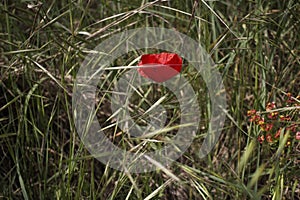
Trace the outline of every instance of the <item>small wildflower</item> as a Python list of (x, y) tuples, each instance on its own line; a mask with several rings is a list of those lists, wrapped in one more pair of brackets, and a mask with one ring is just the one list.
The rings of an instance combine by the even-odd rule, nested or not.
[(266, 140), (268, 143), (272, 143), (273, 142), (271, 134), (267, 134), (266, 136)]
[(281, 128), (278, 130), (277, 131), (274, 137), (275, 139), (279, 138), (282, 130), (282, 128)]
[(296, 132), (297, 126), (297, 124), (294, 124), (290, 125), (288, 128), (287, 126), (287, 130), (290, 130), (292, 132)]
[(273, 127), (273, 124), (268, 124), (270, 123), (261, 125), (262, 130), (266, 131), (270, 131)]
[(265, 118), (260, 118), (258, 121), (258, 125), (262, 126), (263, 125), (265, 124), (264, 119)]
[(261, 145), (264, 140), (264, 135), (260, 135), (262, 136), (258, 136), (258, 140)]
[[(295, 107), (296, 112), (286, 112), (292, 110), (289, 108), (285, 110), (283, 108), (280, 112), (276, 110), (277, 107), (275, 102), (270, 102), (266, 104), (265, 111), (267, 112), (261, 111), (251, 110), (247, 111), (247, 116), (249, 117), (249, 121), (253, 122), (260, 130), (264, 134), (260, 134), (257, 137), (258, 142), (261, 144), (265, 141), (265, 143), (269, 143), (270, 146), (278, 145), (278, 140), (281, 136), (286, 134), (286, 131), (290, 132), (294, 139), (300, 142), (300, 125), (294, 122), (299, 120), (297, 117), (300, 116), (300, 94), (295, 99), (290, 92), (286, 94), (285, 102), (281, 107)], [(292, 145), (292, 141), (290, 137), (289, 137), (285, 145), (287, 147)], [(277, 141), (275, 144), (274, 141)]]
[(286, 94), (288, 98), (286, 102), (289, 103), (293, 103), (294, 101), (294, 100), (291, 93), (288, 93)]
[(288, 115), (284, 116), (285, 115), (280, 115), (279, 117), (281, 121), (290, 121), (291, 119), (292, 118)]
[(296, 134), (295, 138), (296, 140), (300, 140), (300, 132), (299, 130)]
[(276, 119), (278, 115), (278, 112), (272, 112), (268, 114), (268, 118), (271, 119)]
[(251, 110), (247, 111), (247, 116), (252, 116), (256, 114), (257, 113), (256, 110), (252, 109), (254, 110)]
[(252, 116), (251, 117), (249, 120), (250, 122), (254, 122), (257, 123), (262, 120), (261, 116), (256, 114)]
[(269, 111), (276, 108), (276, 106), (275, 102), (269, 103), (271, 102), (269, 102), (266, 107), (266, 111)]

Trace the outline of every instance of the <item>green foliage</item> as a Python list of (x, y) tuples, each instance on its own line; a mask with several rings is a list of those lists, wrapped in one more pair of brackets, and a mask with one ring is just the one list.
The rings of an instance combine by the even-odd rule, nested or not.
[[(285, 137), (281, 138), (278, 149), (274, 151), (256, 140), (261, 131), (247, 120), (247, 111), (251, 109), (263, 110), (268, 102), (281, 102), (285, 92), (290, 92), (295, 96), (299, 95), (300, 81), (300, 25), (300, 4), (297, 0), (275, 1), (244, 1), (240, 0), (228, 1), (158, 1), (135, 0), (121, 1), (81, 1), (11, 1), (5, 0), (0, 3), (0, 171), (0, 198), (9, 199), (175, 199), (300, 199), (299, 175), (300, 143), (294, 140), (289, 149), (284, 148)], [(71, 105), (73, 82), (83, 59), (95, 46), (112, 35), (126, 29), (138, 28), (147, 26), (173, 28), (200, 42), (210, 54), (223, 76), (227, 95), (227, 120), (220, 139), (213, 151), (204, 159), (199, 159), (197, 153), (205, 132), (208, 113), (206, 96), (201, 97), (203, 114), (203, 128), (199, 132), (193, 144), (183, 156), (170, 166), (146, 174), (133, 174), (112, 170), (91, 156), (83, 146), (75, 130)], [(108, 128), (116, 144), (125, 146), (138, 145), (128, 141), (125, 134)], [(116, 61), (127, 65), (147, 50), (139, 52), (132, 52)], [(111, 114), (109, 109), (99, 110), (99, 121), (105, 123)], [(122, 71), (112, 71), (105, 76), (108, 86)], [(193, 80), (200, 79), (194, 71), (186, 69), (183, 74)], [(171, 117), (177, 115), (177, 108), (170, 107), (169, 121), (177, 121)], [(141, 102), (136, 106), (144, 112), (151, 106)], [(101, 100), (104, 105), (109, 102), (109, 94), (101, 94)], [(206, 91), (202, 83), (195, 86), (199, 93)], [(161, 146), (154, 142), (147, 147), (150, 151)], [(149, 91), (149, 96), (153, 96), (154, 103), (160, 99)], [(142, 101), (140, 97), (134, 101)]]

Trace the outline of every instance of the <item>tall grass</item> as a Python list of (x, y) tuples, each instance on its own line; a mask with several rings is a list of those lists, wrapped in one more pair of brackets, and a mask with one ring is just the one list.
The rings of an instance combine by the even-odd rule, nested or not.
[[(284, 137), (276, 150), (257, 142), (258, 128), (247, 120), (247, 110), (252, 109), (263, 110), (267, 102), (274, 101), (281, 103), (285, 92), (290, 92), (297, 96), (300, 88), (300, 34), (300, 4), (297, 0), (275, 1), (244, 1), (240, 0), (228, 1), (136, 1), (55, 1), (11, 1), (5, 0), (0, 3), (0, 122), (0, 197), (6, 199), (209, 199), (300, 199), (300, 157), (299, 142), (295, 142), (289, 147), (284, 147)], [(71, 108), (72, 90), (77, 71), (86, 55), (100, 42), (121, 31), (146, 26), (173, 28), (200, 42), (211, 56), (222, 75), (226, 89), (228, 107), (226, 111), (227, 120), (218, 143), (210, 154), (203, 159), (198, 158), (199, 149), (205, 130), (200, 130), (188, 151), (170, 166), (150, 173), (134, 174), (114, 170), (103, 164), (89, 154), (82, 144), (76, 132)], [(106, 107), (109, 103), (109, 94), (101, 94), (101, 102), (104, 107), (97, 112), (99, 121), (105, 123), (112, 113)], [(108, 129), (115, 143), (122, 146), (137, 145), (116, 130)], [(115, 62), (120, 65), (129, 64), (148, 49), (140, 52), (132, 52)], [(159, 93), (152, 93), (154, 87), (142, 90), (156, 103)], [(107, 75), (108, 84), (122, 72), (112, 70)], [(208, 116), (207, 100), (202, 98), (203, 116)], [(138, 108), (142, 113), (151, 106), (139, 101)], [(160, 144), (154, 142), (149, 146), (149, 150), (160, 148)], [(197, 73), (187, 70), (183, 72), (192, 79)], [(169, 110), (170, 117), (176, 116), (176, 108)], [(198, 84), (198, 91), (205, 91), (204, 85)]]

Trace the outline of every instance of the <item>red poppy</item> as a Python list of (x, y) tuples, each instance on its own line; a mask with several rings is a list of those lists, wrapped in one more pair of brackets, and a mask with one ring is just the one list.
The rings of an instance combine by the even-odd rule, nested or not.
[(156, 54), (148, 54), (142, 55), (141, 60), (138, 65), (139, 66), (138, 71), (142, 76), (149, 78), (157, 82), (162, 82), (166, 81), (171, 78), (180, 73), (182, 66), (182, 61), (181, 57), (176, 54), (163, 52), (164, 53)]

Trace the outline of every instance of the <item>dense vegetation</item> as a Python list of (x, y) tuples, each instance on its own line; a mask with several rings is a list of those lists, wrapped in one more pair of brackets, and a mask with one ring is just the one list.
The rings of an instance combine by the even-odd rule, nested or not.
[[(300, 63), (300, 4), (298, 0), (248, 1), (243, 0), (223, 1), (164, 0), (146, 1), (133, 0), (117, 1), (97, 0), (84, 1), (80, 0), (68, 1), (11, 1), (5, 0), (0, 3), (0, 181), (0, 197), (6, 199), (213, 199), (300, 199), (300, 140), (296, 139), (299, 131), (299, 113)], [(200, 131), (190, 148), (171, 166), (150, 173), (134, 174), (114, 170), (95, 159), (83, 146), (74, 126), (72, 107), (72, 92), (76, 74), (85, 57), (102, 41), (124, 30), (147, 26), (172, 28), (200, 42), (211, 56), (222, 76), (226, 90), (227, 98), (226, 122), (219, 141), (212, 151), (203, 160), (197, 155), (205, 130)], [(127, 65), (146, 51), (132, 52), (116, 61), (115, 65)], [(99, 122), (104, 123), (111, 115), (110, 110), (102, 109), (97, 113)], [(126, 148), (137, 143), (131, 143), (126, 136), (115, 134), (116, 140)], [(203, 116), (208, 116), (207, 100), (203, 97)], [(112, 71), (106, 75), (108, 79), (114, 79), (121, 71)], [(104, 107), (109, 103), (109, 95), (101, 94)], [(271, 124), (275, 125), (272, 134), (280, 130), (279, 136), (268, 135)], [(267, 119), (268, 113), (275, 113), (269, 121), (265, 123), (262, 118)], [(193, 71), (182, 71), (193, 80)], [(150, 151), (159, 147), (154, 143), (147, 147)], [(148, 92), (149, 96), (154, 97), (160, 93)], [(199, 90), (205, 86), (198, 84)], [(138, 99), (131, 99), (138, 104)]]

